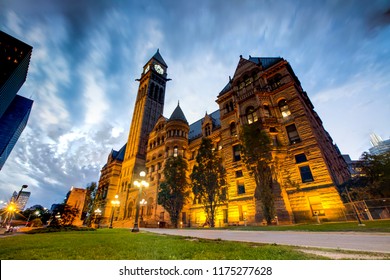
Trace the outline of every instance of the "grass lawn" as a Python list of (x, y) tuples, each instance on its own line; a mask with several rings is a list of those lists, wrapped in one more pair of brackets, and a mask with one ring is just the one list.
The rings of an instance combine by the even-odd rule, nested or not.
[(390, 232), (390, 220), (377, 220), (375, 221), (365, 221), (361, 222), (366, 226), (359, 226), (357, 222), (345, 222), (314, 224), (304, 224), (290, 225), (268, 226), (256, 226), (258, 227), (250, 226), (245, 227), (243, 226), (229, 227), (226, 229), (235, 230), (246, 230), (269, 231), (305, 231), (326, 232), (330, 232), (334, 231), (341, 232), (350, 232), (354, 231), (359, 232)]
[(306, 254), (298, 251), (292, 247), (287, 246), (244, 243), (215, 240), (206, 240), (153, 234), (144, 232), (132, 233), (127, 229), (100, 229), (96, 231), (67, 232), (32, 234), (24, 234), (0, 238), (0, 260), (7, 260), (235, 260), (239, 259), (248, 260), (291, 260), (322, 259), (326, 258)]

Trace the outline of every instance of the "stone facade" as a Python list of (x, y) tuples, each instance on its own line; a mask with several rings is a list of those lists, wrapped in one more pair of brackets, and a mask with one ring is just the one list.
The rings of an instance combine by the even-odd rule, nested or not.
[[(99, 183), (99, 190), (111, 184), (105, 199), (106, 211), (110, 212), (108, 200), (118, 193), (121, 204), (115, 216), (114, 226), (131, 227), (134, 222), (135, 211), (138, 201), (139, 189), (132, 184), (142, 169), (148, 172), (146, 178), (150, 187), (142, 189), (141, 198), (145, 200), (140, 209), (140, 226), (159, 226), (163, 223), (169, 223), (169, 216), (161, 206), (157, 204), (157, 191), (159, 183), (164, 179), (162, 174), (165, 161), (170, 155), (181, 155), (187, 160), (190, 173), (195, 163), (195, 159), (202, 137), (210, 137), (222, 157), (227, 173), (227, 202), (219, 207), (215, 222), (216, 226), (253, 224), (258, 225), (263, 224), (263, 219), (260, 202), (255, 200), (254, 193), (256, 185), (241, 159), (239, 133), (242, 124), (257, 123), (267, 132), (271, 140), (273, 161), (272, 166), (274, 182), (273, 187), (276, 213), (275, 222), (286, 223), (315, 221), (319, 218), (325, 221), (342, 219), (344, 207), (337, 190), (336, 186), (348, 180), (350, 176), (346, 163), (329, 135), (323, 127), (319, 117), (288, 62), (282, 58), (240, 57), (235, 73), (217, 97), (218, 110), (189, 125), (179, 105), (168, 119), (162, 116), (167, 67), (158, 51), (145, 66), (141, 79), (125, 154), (123, 158), (117, 158), (115, 162), (110, 159), (103, 169)], [(202, 206), (195, 197), (191, 197), (181, 214), (181, 226), (203, 226), (206, 220)], [(154, 69), (155, 62), (161, 64), (163, 70)], [(145, 117), (150, 118), (147, 123)]]
[(80, 226), (83, 224), (82, 215), (83, 210), (86, 196), (86, 189), (72, 187), (67, 198), (66, 203), (69, 207), (77, 209), (78, 213), (75, 218), (72, 224), (76, 226)]

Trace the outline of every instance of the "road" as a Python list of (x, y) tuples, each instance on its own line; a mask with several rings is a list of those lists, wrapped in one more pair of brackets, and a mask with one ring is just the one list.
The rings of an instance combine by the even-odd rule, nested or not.
[(285, 231), (249, 231), (227, 230), (213, 230), (201, 229), (197, 230), (185, 229), (171, 229), (149, 228), (143, 228), (140, 230), (161, 234), (185, 236), (198, 238), (211, 239), (218, 239), (234, 241), (238, 241), (260, 243), (274, 243), (284, 245), (290, 245), (308, 247), (339, 249), (370, 252), (390, 253), (390, 233), (370, 233), (348, 232), (307, 232)]

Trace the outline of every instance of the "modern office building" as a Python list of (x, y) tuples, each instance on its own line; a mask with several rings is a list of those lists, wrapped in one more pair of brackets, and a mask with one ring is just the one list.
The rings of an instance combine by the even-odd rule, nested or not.
[[(127, 144), (119, 151), (111, 151), (107, 163), (102, 169), (98, 189), (99, 199), (103, 217), (114, 217), (114, 227), (130, 227), (134, 224), (136, 209), (141, 197), (143, 202), (139, 212), (143, 226), (156, 226), (169, 223), (169, 215), (157, 202), (158, 185), (164, 180), (163, 171), (167, 157), (180, 155), (187, 161), (190, 173), (195, 164), (196, 155), (203, 137), (209, 137), (221, 157), (227, 173), (226, 191), (227, 201), (218, 207), (215, 223), (218, 226), (251, 224), (258, 225), (262, 224), (264, 218), (260, 201), (255, 198), (256, 183), (241, 159), (239, 133), (242, 124), (258, 124), (268, 135), (272, 143), (273, 192), (277, 219), (281, 223), (294, 223), (320, 220), (327, 221), (343, 219), (344, 207), (336, 187), (351, 178), (348, 168), (337, 147), (324, 127), (310, 100), (288, 62), (281, 57), (250, 57), (246, 59), (241, 56), (233, 76), (216, 96), (220, 108), (189, 125), (179, 103), (168, 119), (163, 116), (163, 112), (168, 66), (158, 52), (144, 65), (138, 91)], [(203, 207), (199, 199), (192, 194), (180, 216), (182, 226), (200, 226), (205, 224), (206, 218)], [(134, 184), (134, 180), (140, 179), (140, 170), (145, 170), (149, 186), (141, 191)], [(114, 199), (117, 194), (121, 207), (112, 207), (110, 201)]]
[(13, 195), (12, 196), (11, 201), (15, 202), (18, 210), (23, 211), (26, 206), (28, 201), (31, 194), (31, 192), (23, 191), (21, 191), (19, 197), (18, 196), (18, 192), (14, 191)]
[(0, 171), (21, 134), (27, 123), (32, 106), (33, 101), (24, 97), (16, 95), (26, 79), (32, 50), (32, 47), (17, 39), (1, 31), (0, 32)]
[(379, 155), (388, 152), (390, 152), (390, 139), (386, 140), (384, 140), (379, 136), (374, 133), (370, 135), (370, 141), (372, 145), (373, 146), (369, 149), (369, 153), (375, 155)]

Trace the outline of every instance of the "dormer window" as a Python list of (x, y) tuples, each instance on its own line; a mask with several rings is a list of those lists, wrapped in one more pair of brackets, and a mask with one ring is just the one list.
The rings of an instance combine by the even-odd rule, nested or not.
[(211, 135), (211, 125), (209, 124), (208, 123), (205, 127), (204, 132), (205, 130), (205, 135), (206, 137), (210, 135)]

